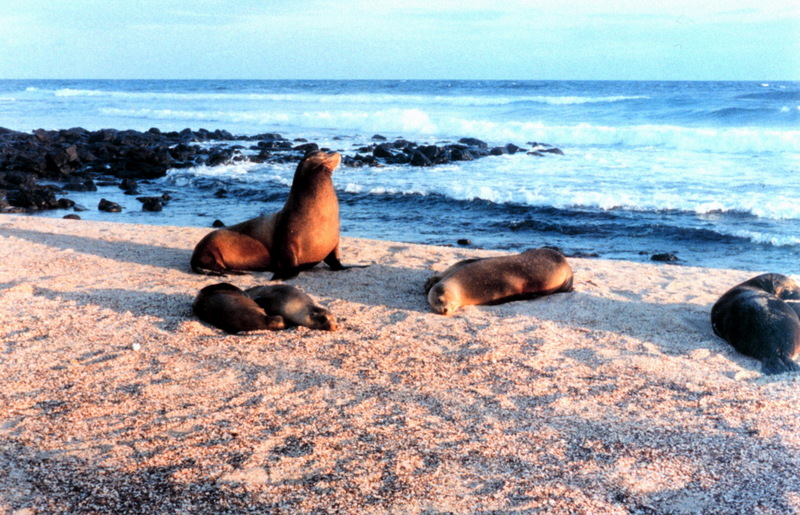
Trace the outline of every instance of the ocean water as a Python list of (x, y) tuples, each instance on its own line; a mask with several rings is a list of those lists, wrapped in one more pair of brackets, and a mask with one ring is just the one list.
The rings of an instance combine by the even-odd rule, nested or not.
[[(800, 274), (800, 82), (418, 81), (24, 81), (0, 81), (0, 126), (22, 131), (76, 127), (148, 130), (223, 129), (242, 136), (276, 132), (290, 139), (303, 138), (351, 156), (375, 134), (430, 144), (456, 141), (462, 137), (478, 137), (493, 146), (513, 143), (524, 148), (541, 141), (561, 148), (564, 156), (533, 157), (525, 152), (427, 168), (394, 165), (377, 168), (341, 168), (333, 174), (341, 205), (342, 230), (344, 235), (431, 244), (453, 244), (465, 238), (475, 247), (516, 251), (544, 245), (558, 246), (568, 253), (596, 253), (605, 258), (648, 261), (653, 253), (674, 253), (682, 264)], [(83, 212), (82, 218), (153, 224), (209, 226), (215, 218), (231, 223), (279, 209), (288, 192), (294, 165), (237, 164), (170, 171), (167, 177), (142, 186), (143, 195), (169, 191), (174, 198), (161, 213), (142, 212), (138, 202), (112, 187), (90, 195), (69, 193), (68, 197), (93, 208), (101, 195), (124, 205), (123, 213)], [(214, 195), (220, 188), (229, 191), (224, 199)], [(54, 211), (44, 216), (63, 216), (66, 212)]]

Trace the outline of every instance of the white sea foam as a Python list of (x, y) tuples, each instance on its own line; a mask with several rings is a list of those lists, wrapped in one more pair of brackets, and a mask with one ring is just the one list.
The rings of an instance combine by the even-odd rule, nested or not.
[[(749, 240), (755, 243), (772, 245), (777, 246), (789, 246), (800, 245), (800, 237), (794, 236), (767, 234), (761, 232), (741, 230), (730, 231), (730, 235)], [(721, 232), (725, 233), (726, 231), (722, 230)]]
[(667, 125), (606, 126), (587, 123), (556, 125), (535, 121), (494, 121), (437, 115), (425, 110), (413, 108), (391, 108), (371, 111), (322, 109), (297, 111), (275, 110), (232, 111), (138, 108), (132, 109), (103, 107), (98, 110), (101, 114), (115, 117), (167, 121), (179, 121), (227, 124), (241, 124), (254, 131), (269, 125), (289, 126), (302, 135), (323, 130), (341, 132), (350, 131), (365, 134), (382, 132), (410, 137), (431, 136), (442, 138), (456, 138), (467, 135), (484, 139), (495, 144), (514, 142), (521, 145), (529, 141), (543, 141), (568, 147), (617, 146), (634, 148), (651, 147), (664, 149), (703, 152), (741, 153), (764, 152), (800, 152), (800, 130), (748, 127), (726, 128), (702, 128)]
[(438, 124), (436, 119), (431, 121), (441, 134), (468, 134), (496, 142), (509, 141), (524, 142), (533, 140), (549, 142), (565, 146), (601, 146), (652, 147), (677, 150), (687, 150), (703, 152), (747, 153), (756, 152), (800, 152), (800, 130), (790, 130), (755, 128), (697, 128), (663, 125), (642, 125), (617, 127), (580, 123), (572, 125), (552, 125), (539, 122), (499, 122), (453, 119)]
[(474, 134), (495, 141), (527, 141), (531, 140), (552, 142), (560, 145), (650, 147), (708, 152), (800, 152), (800, 130), (790, 130), (755, 128), (697, 128), (666, 125), (645, 125), (614, 127), (582, 123), (571, 125), (550, 125), (539, 122), (509, 122), (503, 123), (466, 120), (452, 120), (448, 127), (439, 127), (440, 131), (445, 132)]
[[(625, 210), (655, 213), (666, 212), (690, 213), (713, 220), (722, 215), (735, 217), (745, 214), (776, 221), (800, 220), (800, 205), (795, 201), (800, 194), (800, 185), (777, 178), (766, 181), (758, 172), (742, 166), (737, 156), (719, 159), (704, 167), (693, 153), (665, 155), (659, 152), (631, 157), (629, 151), (617, 150), (601, 157), (570, 155), (553, 158), (536, 158), (525, 155), (490, 157), (468, 163), (428, 169), (389, 166), (383, 169), (345, 169), (339, 174), (347, 176), (344, 191), (355, 193), (365, 192), (435, 194), (458, 200), (480, 199), (495, 203), (510, 203), (533, 206), (551, 206), (563, 209)], [(728, 189), (721, 195), (720, 184), (725, 184)]]
[(169, 174), (176, 175), (185, 175), (183, 176), (193, 175), (203, 177), (238, 178), (243, 178), (258, 168), (258, 164), (246, 161), (241, 161), (228, 164), (212, 166), (204, 165), (200, 165), (185, 169), (171, 170)]
[(445, 105), (466, 107), (471, 106), (500, 106), (523, 103), (544, 104), (561, 106), (600, 103), (611, 103), (650, 98), (643, 95), (574, 96), (548, 95), (526, 96), (419, 95), (373, 93), (323, 94), (295, 93), (257, 93), (253, 92), (223, 93), (205, 92), (201, 93), (147, 92), (62, 88), (52, 92), (55, 97), (112, 97), (136, 100), (211, 101), (254, 101), (278, 103), (289, 103), (313, 105), (420, 105)]
[(100, 108), (99, 112), (104, 115), (125, 118), (130, 118), (163, 121), (185, 121), (189, 122), (267, 124), (281, 124), (291, 120), (292, 116), (286, 113), (252, 112), (208, 111), (142, 108), (134, 109), (110, 108)]
[(553, 105), (573, 105), (597, 103), (610, 103), (634, 100), (649, 99), (650, 97), (642, 95), (624, 96), (618, 96), (593, 97), (579, 96), (546, 96), (528, 97), (524, 99), (528, 101)]
[[(421, 144), (453, 142), (464, 136), (480, 138), (493, 146), (510, 142), (525, 147), (531, 141), (547, 142), (564, 149), (565, 155), (538, 158), (521, 153), (427, 168), (391, 165), (381, 168), (339, 168), (333, 180), (342, 195), (434, 195), (466, 202), (477, 198), (497, 204), (514, 203), (514, 208), (496, 207), (496, 212), (510, 215), (522, 206), (553, 207), (566, 211), (554, 215), (591, 233), (587, 240), (575, 235), (578, 247), (602, 245), (603, 232), (618, 222), (633, 238), (662, 237), (663, 227), (674, 227), (677, 237), (668, 241), (680, 255), (726, 253), (731, 242), (722, 237), (718, 247), (714, 233), (748, 240), (732, 242), (747, 254), (786, 244), (769, 255), (775, 264), (795, 258), (800, 242), (800, 181), (800, 129), (797, 125), (799, 84), (742, 83), (600, 83), (584, 82), (488, 83), (322, 82), (310, 84), (297, 81), (239, 82), (146, 82), (50, 81), (7, 84), (0, 94), (2, 125), (17, 130), (72, 127), (180, 130), (186, 127), (228, 130), (235, 134), (279, 133), (290, 139), (301, 137), (352, 155), (357, 147), (370, 143), (373, 134), (405, 138)], [(222, 188), (262, 190), (291, 184), (293, 165), (239, 163), (235, 165), (172, 170), (166, 180), (188, 187), (219, 182)], [(629, 252), (639, 244), (620, 240), (608, 243)], [(389, 200), (376, 209), (389, 210), (399, 206)], [(572, 233), (557, 234), (568, 248)], [(350, 208), (375, 209), (373, 202)], [(475, 226), (492, 222), (474, 218)], [(515, 236), (498, 234), (497, 242)], [(235, 212), (236, 196), (229, 197)]]
[(556, 189), (536, 188), (517, 188), (513, 189), (485, 184), (461, 183), (430, 189), (420, 187), (416, 189), (421, 193), (437, 193), (459, 200), (468, 200), (479, 199), (497, 203), (511, 203), (541, 207), (550, 206), (562, 209), (576, 209), (623, 210), (645, 212), (676, 212), (693, 213), (697, 215), (746, 213), (763, 219), (778, 220), (800, 220), (800, 209), (790, 205), (789, 199), (770, 206), (768, 200), (762, 198), (762, 204), (754, 206), (740, 198), (734, 198), (728, 203), (716, 201), (706, 198), (687, 198), (680, 190), (654, 195), (641, 191), (608, 189), (599, 191), (587, 188), (560, 188)]

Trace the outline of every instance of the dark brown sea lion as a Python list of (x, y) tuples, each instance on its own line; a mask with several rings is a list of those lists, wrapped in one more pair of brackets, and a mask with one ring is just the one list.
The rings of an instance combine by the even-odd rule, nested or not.
[(274, 279), (291, 278), (301, 271), (310, 268), (323, 261), (333, 270), (342, 270), (348, 268), (341, 264), (339, 242), (340, 232), (338, 200), (333, 185), (331, 175), (340, 163), (341, 157), (337, 152), (329, 153), (317, 151), (310, 153), (298, 164), (286, 203), (279, 212), (258, 217), (226, 228), (215, 230), (207, 235), (196, 245), (191, 260), (191, 267), (195, 272), (216, 275), (223, 275), (229, 272), (256, 271), (275, 271)]
[(338, 328), (336, 318), (325, 308), (319, 305), (308, 295), (298, 288), (284, 284), (258, 286), (245, 290), (245, 294), (252, 299), (270, 315), (277, 315), (282, 317), (287, 327), (294, 326), (303, 326), (319, 330), (334, 331)]
[(450, 315), (463, 305), (498, 304), (516, 300), (529, 299), (557, 292), (567, 292), (573, 290), (573, 274), (571, 268), (562, 254), (552, 249), (540, 248), (514, 255), (490, 258), (463, 260), (446, 269), (442, 274), (431, 277), (426, 283), (425, 289), (428, 294), (428, 301), (434, 312), (445, 315)]
[(244, 294), (240, 288), (228, 283), (221, 283), (208, 286), (202, 289), (193, 302), (193, 311), (200, 319), (225, 331), (233, 334), (245, 331), (264, 330), (279, 330), (286, 326), (281, 316), (270, 316), (252, 299)]
[(711, 321), (714, 332), (729, 343), (740, 352), (761, 361), (763, 373), (770, 375), (800, 370), (800, 366), (792, 360), (800, 350), (800, 289), (800, 285), (790, 278), (780, 274), (769, 273), (760, 275), (733, 287), (720, 297), (711, 310)]

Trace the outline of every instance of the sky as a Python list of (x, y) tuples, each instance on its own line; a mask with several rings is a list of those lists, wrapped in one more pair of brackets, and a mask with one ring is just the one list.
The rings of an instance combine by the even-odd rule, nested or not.
[(392, 1), (370, 0), (135, 0), (3, 0), (0, 15), (0, 79), (438, 79), (589, 80), (800, 80), (800, 3), (796, 0), (557, 0), (410, 0)]

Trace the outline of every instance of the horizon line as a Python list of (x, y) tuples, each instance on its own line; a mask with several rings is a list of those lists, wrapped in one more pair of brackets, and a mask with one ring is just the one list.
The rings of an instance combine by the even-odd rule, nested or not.
[(308, 78), (141, 78), (105, 78), (101, 77), (61, 78), (50, 77), (34, 78), (4, 78), (0, 77), (0, 81), (239, 81), (243, 82), (268, 81), (276, 81), (341, 82), (345, 81), (356, 82), (438, 82), (446, 81), (457, 82), (604, 82), (800, 82), (800, 77), (793, 79), (760, 78), (752, 79), (628, 79), (599, 79), (585, 78), (579, 79), (525, 78), (504, 79), (498, 78), (473, 78), (469, 79), (457, 78)]

